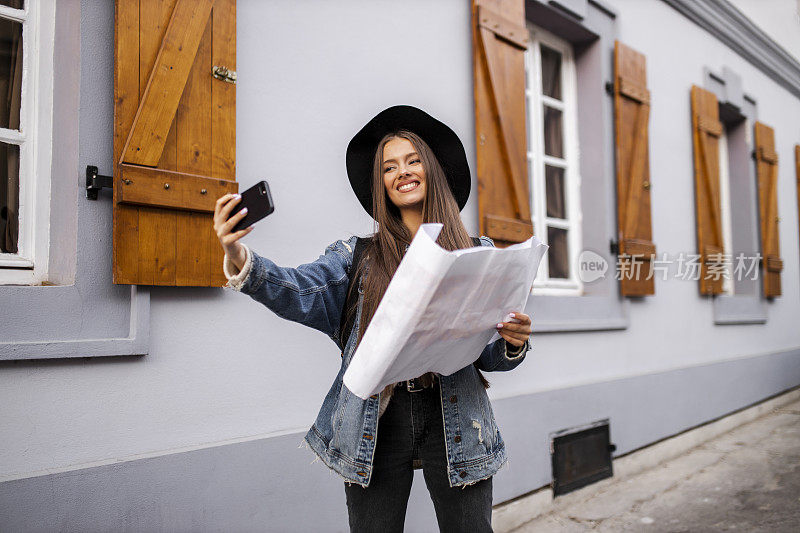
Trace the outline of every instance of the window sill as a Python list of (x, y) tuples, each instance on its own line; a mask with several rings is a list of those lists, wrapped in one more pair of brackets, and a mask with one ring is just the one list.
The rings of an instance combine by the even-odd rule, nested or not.
[(626, 329), (629, 323), (628, 316), (628, 301), (618, 296), (612, 297), (608, 295), (596, 296), (582, 296), (578, 297), (570, 296), (539, 295), (534, 292), (526, 307), (526, 313), (532, 317), (532, 328), (534, 333), (589, 331), (614, 330)]
[(758, 295), (741, 295), (735, 296), (722, 294), (715, 297), (713, 303), (714, 325), (723, 325), (763, 324), (767, 322), (766, 306)]
[(0, 268), (0, 286), (18, 285), (31, 286), (46, 284), (46, 281), (42, 278), (41, 274), (37, 273), (33, 268)]
[(30, 269), (34, 266), (32, 261), (23, 258), (16, 254), (8, 253), (0, 253), (0, 268), (21, 268)]

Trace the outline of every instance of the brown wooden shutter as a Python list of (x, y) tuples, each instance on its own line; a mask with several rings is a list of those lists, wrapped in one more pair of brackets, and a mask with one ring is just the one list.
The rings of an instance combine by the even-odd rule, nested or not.
[(523, 241), (533, 235), (528, 179), (525, 98), (525, 76), (524, 55), (529, 38), (525, 20), (523, 0), (474, 0), (472, 5), (473, 27), (473, 49), (479, 224), (481, 233), (494, 239), (499, 247)]
[(711, 273), (706, 280), (709, 265), (716, 265), (717, 269), (721, 268), (724, 251), (720, 199), (720, 179), (719, 138), (723, 131), (723, 126), (719, 119), (719, 110), (716, 96), (711, 92), (692, 85), (691, 92), (692, 122), (694, 157), (696, 218), (698, 251), (701, 256), (700, 294), (719, 294), (723, 292), (723, 280), (722, 271), (718, 270), (719, 274)]
[(755, 122), (755, 153), (757, 169), (761, 246), (763, 286), (764, 296), (769, 298), (781, 295), (781, 284), (780, 273), (783, 268), (783, 263), (780, 257), (777, 200), (778, 157), (775, 151), (774, 138), (774, 129), (760, 122)]
[(795, 153), (796, 175), (796, 191), (797, 195), (798, 217), (798, 227), (800, 230), (800, 145), (795, 145)]
[[(654, 295), (654, 276), (650, 276), (651, 256), (656, 253), (652, 238), (649, 169), (648, 130), (650, 103), (650, 94), (647, 88), (645, 56), (629, 47), (616, 41), (614, 55), (614, 97), (617, 177), (617, 208), (619, 264), (622, 274), (620, 282), (622, 294), (628, 296)], [(633, 262), (640, 263), (638, 270)]]
[(115, 17), (114, 118), (114, 172), (113, 263), (114, 283), (183, 286), (221, 286), (226, 282), (222, 269), (223, 252), (213, 228), (213, 212), (216, 199), (226, 193), (239, 191), (235, 176), (235, 85), (212, 77), (212, 66), (224, 66), (235, 72), (236, 0), (117, 0)]

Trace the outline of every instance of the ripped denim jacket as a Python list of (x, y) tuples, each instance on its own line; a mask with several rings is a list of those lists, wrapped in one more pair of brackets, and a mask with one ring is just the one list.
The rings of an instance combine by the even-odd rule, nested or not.
[[(293, 268), (281, 267), (247, 248), (247, 260), (239, 274), (226, 255), (223, 267), (229, 281), (225, 286), (246, 294), (284, 318), (295, 321), (321, 331), (330, 337), (342, 351), (341, 366), (314, 422), (304, 439), (324, 463), (347, 481), (367, 486), (371, 477), (377, 437), (380, 399), (378, 393), (363, 401), (343, 386), (343, 376), (355, 351), (356, 334), (361, 316), (363, 294), (359, 294), (355, 320), (344, 347), (339, 345), (339, 327), (349, 282), (348, 272), (351, 265), (356, 236), (346, 240), (339, 240), (328, 246), (316, 261)], [(489, 399), (473, 363), (452, 374), (440, 377), (441, 400), (450, 487), (463, 486), (493, 476), (506, 461), (505, 446), (496, 424)], [(505, 371), (513, 369), (523, 361), (530, 346), (528, 341), (518, 354), (511, 354), (508, 343), (500, 339), (485, 347), (480, 354), (476, 354), (477, 366), (481, 371)], [(482, 246), (494, 246), (489, 238), (481, 237)]]

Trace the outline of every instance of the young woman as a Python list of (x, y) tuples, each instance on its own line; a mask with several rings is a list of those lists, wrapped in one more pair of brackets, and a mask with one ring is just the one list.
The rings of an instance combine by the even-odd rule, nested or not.
[[(364, 401), (350, 392), (342, 383), (343, 375), (384, 292), (420, 224), (434, 222), (444, 224), (437, 242), (448, 251), (474, 246), (458, 214), (470, 194), (470, 174), (463, 146), (453, 130), (417, 108), (397, 105), (378, 114), (349, 143), (346, 160), (350, 183), (360, 203), (376, 222), (376, 233), (366, 240), (358, 264), (353, 264), (357, 238), (335, 241), (316, 261), (293, 268), (280, 267), (238, 242), (252, 227), (231, 234), (231, 228), (245, 215), (241, 212), (227, 220), (232, 208), (240, 201), (239, 195), (225, 195), (217, 200), (213, 224), (225, 252), (224, 268), (229, 287), (247, 294), (283, 317), (312, 327), (329, 335), (342, 350), (342, 365), (305, 440), (323, 462), (343, 477), (351, 531), (402, 531), (415, 467), (422, 468), (441, 531), (491, 531), (492, 477), (507, 458), (485, 389), (489, 385), (480, 372), (511, 370), (523, 360), (529, 347), (531, 320), (518, 310), (510, 321), (496, 325), (501, 338), (474, 356), (476, 362), (447, 377), (431, 373), (388, 387)], [(493, 246), (491, 240), (481, 236), (480, 245)]]

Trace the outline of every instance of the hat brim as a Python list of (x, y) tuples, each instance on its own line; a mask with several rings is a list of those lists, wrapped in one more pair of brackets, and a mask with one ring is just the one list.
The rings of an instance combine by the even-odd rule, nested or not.
[(382, 138), (387, 134), (403, 130), (411, 131), (423, 139), (431, 149), (442, 167), (451, 190), (460, 210), (464, 207), (470, 194), (471, 184), (471, 177), (464, 146), (454, 131), (446, 125), (420, 109), (412, 106), (398, 105), (383, 110), (372, 119), (353, 137), (348, 146), (346, 154), (346, 165), (350, 184), (360, 203), (370, 216), (374, 216), (372, 212), (372, 176), (375, 153)]

